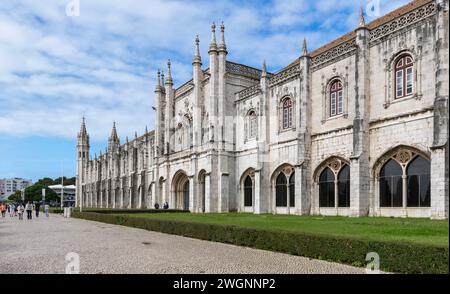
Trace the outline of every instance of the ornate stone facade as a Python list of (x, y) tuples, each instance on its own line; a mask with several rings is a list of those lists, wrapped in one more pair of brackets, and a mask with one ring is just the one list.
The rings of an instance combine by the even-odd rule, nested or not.
[(89, 139), (84, 120), (78, 138), (77, 205), (85, 207), (144, 208), (168, 202), (170, 208), (188, 209), (192, 212), (222, 212), (235, 211), (261, 213), (315, 214), (357, 216), (387, 216), (448, 218), (448, 0), (416, 0), (366, 25), (362, 14), (355, 30), (309, 53), (305, 41), (300, 57), (276, 74), (267, 73), (264, 62), (262, 70), (227, 61), (224, 26), (220, 28), (220, 40), (217, 45), (214, 24), (209, 49), (209, 69), (203, 70), (197, 37), (193, 62), (193, 79), (174, 90), (169, 62), (166, 78), (159, 72), (155, 91), (156, 129), (121, 145), (114, 125), (110, 138), (108, 150), (92, 160), (89, 155)]

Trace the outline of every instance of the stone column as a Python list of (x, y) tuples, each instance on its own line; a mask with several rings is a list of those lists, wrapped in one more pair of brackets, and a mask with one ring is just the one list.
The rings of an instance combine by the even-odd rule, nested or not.
[(355, 57), (355, 79), (356, 83), (355, 90), (355, 117), (353, 123), (353, 149), (350, 166), (350, 184), (351, 188), (350, 203), (350, 216), (362, 216), (368, 214), (369, 204), (370, 181), (369, 158), (369, 74), (370, 70), (369, 45), (370, 30), (365, 25), (363, 14), (361, 8), (359, 26), (356, 30), (356, 45), (357, 47)]
[(197, 208), (195, 204), (196, 202), (196, 196), (195, 192), (197, 191), (196, 186), (196, 182), (197, 182), (194, 175), (190, 175), (189, 177), (188, 175), (189, 181), (189, 209), (191, 212), (195, 212), (196, 208)]
[(211, 190), (210, 183), (210, 173), (206, 173), (208, 174), (205, 174), (205, 213), (208, 213), (212, 211), (211, 208), (211, 197), (210, 188)]
[[(266, 213), (265, 205), (266, 199), (263, 198), (268, 198), (264, 194), (262, 189), (261, 188), (262, 183), (261, 182), (261, 170), (255, 170), (254, 175), (254, 189), (252, 189), (252, 192), (254, 196), (252, 200), (253, 200), (253, 212), (256, 214)], [(245, 207), (244, 203), (242, 203), (242, 207)], [(245, 191), (245, 189), (244, 188), (244, 193), (240, 195), (244, 195)], [(242, 200), (244, 200), (244, 197), (241, 197)]]
[(448, 16), (449, 4), (448, 0), (436, 0), (438, 10), (436, 16), (436, 45), (435, 49), (436, 79), (434, 109), (433, 144), (431, 147), (431, 173), (430, 177), (431, 181), (431, 217), (437, 219), (449, 218), (449, 144), (448, 140), (449, 116), (448, 109), (449, 105), (448, 101), (449, 97), (449, 84), (448, 86), (449, 72), (448, 66), (449, 60), (449, 33)]
[(300, 66), (299, 71), (300, 71), (299, 100), (296, 106), (296, 125), (298, 154), (297, 161), (298, 163), (295, 167), (295, 199), (296, 213), (301, 215), (310, 214), (310, 201), (312, 190), (311, 183), (312, 183), (310, 166), (311, 134), (311, 99), (310, 95), (311, 81), (311, 73), (310, 68), (311, 58), (308, 53), (306, 39), (303, 42), (302, 55), (299, 62)]

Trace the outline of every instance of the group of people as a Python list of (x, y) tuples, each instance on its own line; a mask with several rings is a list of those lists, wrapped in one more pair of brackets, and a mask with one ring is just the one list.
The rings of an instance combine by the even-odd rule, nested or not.
[[(10, 217), (14, 217), (18, 216), (19, 220), (23, 220), (23, 215), (26, 211), (27, 215), (27, 219), (30, 220), (32, 219), (33, 211), (35, 211), (35, 216), (39, 218), (39, 214), (41, 207), (41, 203), (39, 202), (33, 203), (29, 200), (25, 205), (22, 203), (14, 203), (8, 204), (4, 203), (0, 203), (0, 212), (3, 219), (6, 215), (7, 212), (10, 216)], [(45, 203), (44, 208), (44, 212), (48, 218), (49, 214), (49, 205)]]
[[(168, 201), (167, 203), (166, 201), (163, 205), (163, 209), (168, 209), (169, 207)], [(160, 207), (159, 203), (156, 202), (154, 206), (156, 208), (154, 209), (159, 209)]]

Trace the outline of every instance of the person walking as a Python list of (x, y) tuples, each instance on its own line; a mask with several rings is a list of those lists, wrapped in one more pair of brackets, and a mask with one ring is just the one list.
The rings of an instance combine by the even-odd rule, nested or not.
[(5, 217), (6, 211), (6, 205), (4, 203), (0, 203), (0, 211), (2, 215), (3, 219)]
[(23, 220), (24, 206), (23, 207), (22, 203), (20, 203), (17, 209), (19, 217), (19, 220)]
[(32, 219), (32, 216), (33, 206), (31, 202), (32, 201), (28, 201), (28, 202), (25, 207), (25, 209), (27, 213), (27, 219), (30, 220)]
[(14, 217), (15, 210), (15, 206), (16, 205), (12, 204), (10, 206), (10, 212), (9, 210), (10, 214), (10, 217)]
[(48, 216), (49, 218), (49, 205), (47, 204), (44, 205), (44, 210), (47, 218)]
[(39, 216), (40, 208), (40, 202), (38, 202), (35, 204), (35, 208), (36, 218), (40, 217)]

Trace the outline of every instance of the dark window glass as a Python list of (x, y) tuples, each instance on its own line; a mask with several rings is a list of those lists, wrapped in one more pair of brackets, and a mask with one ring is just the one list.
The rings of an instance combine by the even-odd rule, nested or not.
[(244, 183), (244, 206), (252, 206), (252, 196), (253, 184), (250, 176), (247, 176)]
[(284, 173), (280, 173), (277, 178), (276, 181), (276, 206), (279, 207), (286, 207), (287, 205), (287, 182), (286, 177)]
[(335, 205), (335, 186), (334, 182), (335, 178), (334, 173), (327, 167), (321, 174), (319, 180), (319, 206), (322, 207), (334, 207)]
[(402, 207), (402, 168), (395, 160), (391, 159), (385, 163), (380, 172), (379, 183), (380, 181), (380, 207)]
[(291, 207), (295, 207), (295, 173), (292, 173), (289, 179), (289, 194), (290, 192), (289, 199), (289, 206)]
[(189, 208), (189, 181), (186, 181), (186, 182), (183, 189), (184, 192), (183, 207), (184, 210), (188, 210)]
[(408, 185), (407, 194), (407, 207), (430, 207), (430, 164), (427, 160), (420, 156), (418, 156), (409, 163), (407, 170)]
[(338, 206), (341, 207), (350, 207), (350, 169), (348, 165), (345, 165), (341, 170), (339, 173), (338, 178)]

